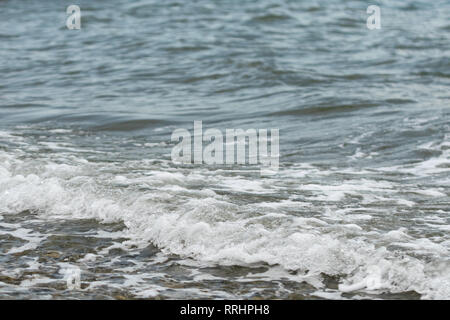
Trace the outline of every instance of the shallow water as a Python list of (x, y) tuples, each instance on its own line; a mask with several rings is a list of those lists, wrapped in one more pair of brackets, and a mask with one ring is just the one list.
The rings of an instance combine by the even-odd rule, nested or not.
[[(446, 1), (377, 1), (382, 11), (382, 30), (367, 30), (367, 1), (191, 1), (78, 1), (82, 14), (82, 30), (66, 30), (66, 1), (0, 1), (0, 298), (101, 298), (269, 298), (314, 299), (323, 298), (450, 299), (450, 193), (449, 58), (450, 3)], [(171, 160), (171, 134), (176, 127), (192, 130), (194, 120), (202, 120), (204, 128), (280, 129), (280, 169), (276, 175), (262, 176), (250, 166), (175, 165)], [(80, 287), (70, 291), (66, 280), (74, 270), (80, 271)]]

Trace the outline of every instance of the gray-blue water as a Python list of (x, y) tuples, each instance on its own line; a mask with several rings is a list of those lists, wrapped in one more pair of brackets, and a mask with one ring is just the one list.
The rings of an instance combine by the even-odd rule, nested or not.
[[(77, 1), (81, 9), (81, 30), (66, 29), (68, 1), (6, 1), (0, 3), (0, 299), (96, 298), (268, 298), (305, 299), (325, 298), (450, 299), (450, 93), (450, 1), (339, 1), (335, 0), (189, 1)], [(204, 128), (280, 129), (280, 163), (278, 174), (263, 176), (245, 166), (178, 165), (171, 162), (172, 132), (178, 128), (192, 129), (194, 120), (202, 120)], [(368, 5), (381, 7), (381, 30), (369, 30), (366, 25)]]

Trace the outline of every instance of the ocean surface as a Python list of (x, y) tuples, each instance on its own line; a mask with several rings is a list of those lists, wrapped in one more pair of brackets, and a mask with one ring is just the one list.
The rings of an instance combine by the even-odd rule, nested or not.
[[(0, 1), (0, 299), (139, 299), (211, 298), (216, 299), (450, 299), (450, 1), (262, 0), (76, 1), (81, 9), (81, 30), (68, 30), (66, 25), (68, 1)], [(192, 130), (194, 120), (202, 120), (204, 128), (280, 129), (280, 168), (275, 175), (263, 176), (252, 166), (177, 165), (171, 162), (172, 132), (179, 127)], [(381, 30), (369, 30), (366, 25), (368, 5), (381, 6)]]

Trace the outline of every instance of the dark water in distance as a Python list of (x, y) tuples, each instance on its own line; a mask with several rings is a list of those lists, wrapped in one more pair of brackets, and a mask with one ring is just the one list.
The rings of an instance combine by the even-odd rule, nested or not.
[[(0, 1), (0, 298), (290, 298), (329, 298), (450, 299), (450, 132), (449, 127), (450, 41), (450, 1), (288, 1), (132, 1), (110, 1), (77, 1), (82, 13), (81, 30), (68, 30), (65, 25), (67, 1)], [(204, 128), (280, 129), (280, 169), (277, 175), (264, 177), (244, 167), (176, 166), (170, 160), (172, 130), (179, 128), (192, 129), (194, 120), (202, 120)], [(382, 30), (366, 29), (367, 9), (370, 4), (380, 5)], [(69, 291), (66, 284), (67, 271), (80, 268), (81, 288)]]

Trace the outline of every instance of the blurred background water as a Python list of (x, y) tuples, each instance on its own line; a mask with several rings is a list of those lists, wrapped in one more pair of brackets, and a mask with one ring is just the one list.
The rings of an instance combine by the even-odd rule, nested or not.
[[(66, 29), (68, 1), (6, 1), (0, 2), (0, 298), (6, 298), (346, 298), (450, 298), (450, 201), (449, 58), (450, 1), (340, 1), (336, 0), (280, 1), (150, 1), (77, 1), (81, 9), (81, 30)], [(170, 160), (171, 134), (175, 128), (192, 129), (194, 120), (202, 120), (204, 128), (280, 129), (280, 172), (267, 178), (244, 167), (176, 166)], [(368, 5), (381, 6), (381, 30), (367, 30)], [(66, 285), (67, 269), (81, 269), (81, 288), (69, 291)]]

